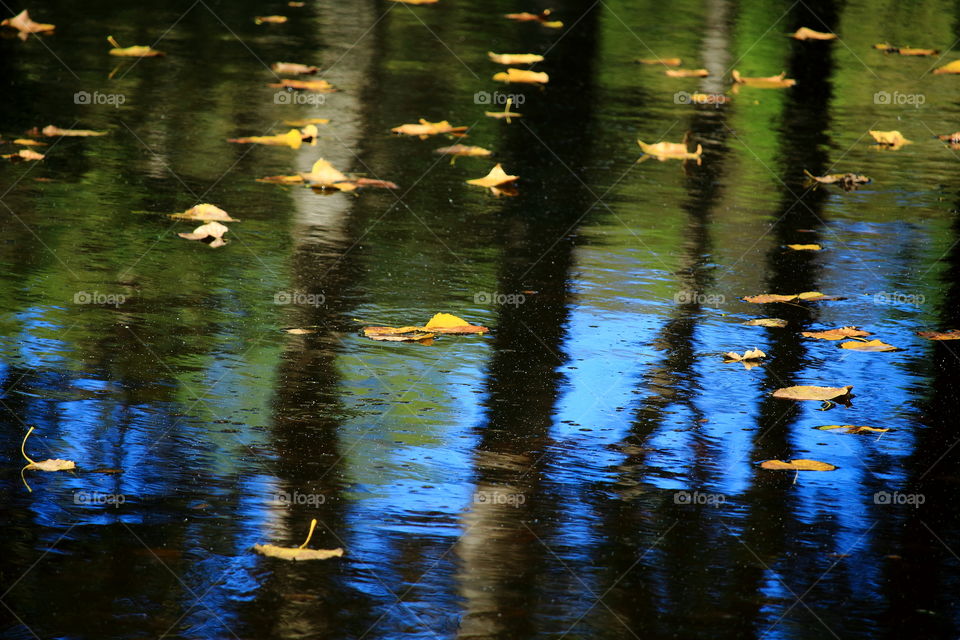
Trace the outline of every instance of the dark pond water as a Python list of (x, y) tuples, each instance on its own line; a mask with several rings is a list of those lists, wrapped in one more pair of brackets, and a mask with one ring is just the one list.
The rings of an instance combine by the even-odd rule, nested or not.
[[(42, 163), (0, 163), (0, 514), (0, 636), (32, 638), (956, 638), (960, 632), (956, 345), (922, 339), (915, 330), (960, 328), (959, 155), (932, 137), (960, 129), (960, 80), (930, 70), (953, 59), (960, 21), (954, 2), (558, 1), (552, 3), (563, 30), (506, 21), (501, 14), (551, 5), (451, 0), (422, 8), (371, 0), (310, 0), (300, 9), (275, 1), (118, 2), (34, 2), (33, 19), (58, 25), (52, 37), (0, 40), (0, 136), (7, 142), (43, 125), (109, 131), (103, 138), (48, 138)], [(344, 171), (395, 181), (401, 189), (327, 194), (257, 182), (259, 177), (305, 171), (322, 156)], [(362, 326), (420, 324), (441, 310), (492, 328), (487, 336), (444, 337), (429, 345), (374, 342), (359, 334)], [(339, 90), (319, 104), (276, 102), (269, 63), (315, 63)], [(390, 128), (422, 118), (471, 127), (463, 142), (491, 148), (496, 158), (461, 158), (454, 164), (432, 152), (451, 140), (395, 137)], [(216, 203), (237, 218), (219, 250), (176, 237), (196, 225), (164, 216), (202, 202)], [(546, 54), (547, 87), (496, 84), (486, 52)], [(799, 82), (789, 90), (744, 88), (722, 107), (684, 104), (676, 92), (728, 92), (734, 67), (747, 77), (786, 73)], [(226, 143), (228, 138), (286, 131), (284, 120), (325, 117), (317, 144), (294, 149)], [(799, 332), (857, 324), (902, 351), (858, 354)], [(256, 542), (299, 546), (316, 518), (311, 548), (344, 548), (340, 559), (294, 563), (253, 554)], [(638, 160), (637, 142), (678, 141), (687, 133), (703, 147), (703, 164)], [(776, 400), (770, 392), (794, 384), (855, 387), (850, 406)], [(496, 160), (519, 177), (519, 196), (498, 198), (463, 181), (485, 175)], [(859, 191), (805, 187), (803, 169), (819, 174), (853, 171), (874, 179)], [(30, 426), (29, 456), (75, 460), (76, 472), (21, 473), (20, 443)], [(711, 70), (709, 78), (676, 79), (634, 60), (658, 55)], [(740, 296), (807, 291), (844, 296), (833, 302), (755, 305)], [(153, 44), (168, 57), (130, 61), (106, 55), (111, 33), (122, 45)], [(495, 91), (513, 95), (523, 118), (508, 123), (483, 116)], [(759, 462), (796, 457), (829, 462), (835, 471), (769, 471)], [(901, 57), (874, 50), (881, 42), (944, 49), (943, 57)], [(720, 354), (757, 347), (769, 356), (758, 368), (724, 363)], [(879, 151), (866, 133), (898, 129), (914, 144)], [(839, 42), (799, 42), (784, 36), (801, 26), (840, 33)], [(815, 429), (824, 425), (866, 425), (891, 430), (864, 436)], [(784, 318), (786, 329), (742, 325), (757, 316)], [(254, 25), (254, 15), (289, 15), (286, 25)], [(823, 251), (789, 251), (793, 243), (822, 245)]]

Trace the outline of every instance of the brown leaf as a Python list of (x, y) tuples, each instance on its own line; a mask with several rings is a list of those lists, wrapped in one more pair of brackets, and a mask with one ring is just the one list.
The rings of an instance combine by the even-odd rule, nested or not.
[(896, 47), (886, 43), (876, 44), (875, 43), (874, 48), (884, 51), (886, 53), (893, 53), (906, 56), (931, 56), (939, 54), (939, 50), (933, 49), (902, 47)]
[(808, 179), (814, 182), (822, 184), (838, 184), (844, 189), (848, 191), (856, 189), (860, 185), (870, 183), (871, 179), (865, 175), (849, 173), (843, 174), (831, 174), (823, 176), (815, 176), (804, 169), (804, 173)]
[(563, 24), (561, 21), (550, 21), (549, 17), (552, 13), (552, 9), (547, 9), (538, 14), (534, 14), (527, 12), (505, 14), (505, 17), (512, 20), (523, 22), (529, 22), (534, 21), (539, 22), (542, 26), (550, 28), (562, 28)]
[(671, 67), (679, 67), (682, 63), (682, 59), (675, 57), (673, 58), (646, 58), (635, 60), (639, 63), (649, 65), (661, 65)]
[(795, 400), (812, 400), (821, 401), (832, 400), (849, 396), (853, 386), (850, 385), (842, 387), (800, 386), (794, 386), (778, 389), (772, 393), (773, 397)]
[(956, 329), (952, 329), (944, 332), (934, 331), (920, 331), (916, 332), (918, 336), (931, 340), (937, 341), (948, 340), (955, 340), (960, 339), (960, 330)]
[(364, 336), (379, 341), (395, 341), (399, 342), (408, 341), (421, 341), (430, 340), (436, 337), (436, 334), (425, 332), (424, 328), (411, 326), (397, 328), (372, 326), (363, 328)]
[(228, 242), (222, 236), (230, 229), (216, 221), (211, 221), (194, 229), (192, 233), (178, 233), (178, 236), (190, 240), (197, 240), (205, 242), (212, 248), (216, 248), (224, 245)]
[(773, 460), (769, 460), (762, 462), (760, 466), (765, 469), (780, 470), (797, 470), (828, 471), (835, 470), (837, 467), (831, 464), (809, 459), (793, 459), (789, 461)]
[(270, 67), (274, 72), (280, 74), (302, 74), (311, 75), (316, 73), (320, 69), (315, 66), (297, 63), (281, 62), (276, 62)]
[(795, 79), (786, 78), (786, 71), (775, 76), (763, 77), (744, 77), (740, 75), (738, 71), (734, 69), (731, 74), (735, 83), (758, 88), (786, 88), (794, 86), (797, 83)]
[(844, 342), (839, 345), (842, 349), (870, 352), (884, 352), (899, 351), (900, 349), (877, 339), (867, 341), (852, 341)]
[(543, 61), (544, 57), (538, 54), (497, 54), (492, 52), (488, 52), (488, 56), (490, 60), (496, 63), (506, 65), (525, 65), (537, 63)]
[(869, 332), (858, 329), (856, 326), (845, 326), (839, 328), (820, 331), (806, 331), (801, 333), (802, 336), (807, 337), (832, 341), (855, 337), (861, 337), (873, 335)]
[(236, 221), (225, 211), (211, 204), (203, 203), (195, 206), (181, 213), (172, 214), (171, 218), (203, 221), (218, 221), (222, 222), (231, 221)]
[(439, 148), (433, 152), (443, 155), (463, 156), (472, 157), (484, 157), (492, 155), (492, 152), (482, 147), (458, 144)]
[(798, 40), (830, 40), (838, 38), (837, 34), (821, 32), (805, 27), (802, 27), (789, 36)]
[(419, 5), (435, 4), (440, 0), (393, 0), (391, 1), (402, 3), (404, 4)]
[(789, 324), (787, 320), (776, 318), (759, 318), (743, 322), (741, 324), (749, 326), (759, 326), (781, 328), (785, 327)]
[(735, 352), (725, 352), (724, 357), (725, 361), (734, 362), (740, 362), (750, 360), (758, 360), (766, 357), (765, 353), (758, 349), (754, 348), (754, 349), (745, 351), (742, 355)]

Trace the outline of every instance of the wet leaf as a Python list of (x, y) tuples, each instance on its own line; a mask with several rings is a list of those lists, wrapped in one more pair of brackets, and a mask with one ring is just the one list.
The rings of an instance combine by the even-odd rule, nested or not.
[(794, 386), (777, 389), (772, 393), (773, 397), (794, 400), (811, 400), (820, 401), (833, 400), (849, 396), (853, 386), (850, 385), (842, 387), (800, 386)]
[(281, 79), (280, 82), (270, 83), (266, 86), (274, 88), (284, 88), (299, 91), (308, 91), (318, 93), (332, 93), (338, 91), (333, 85), (325, 80), (308, 80), (286, 79)]
[(935, 341), (950, 340), (955, 340), (960, 339), (960, 330), (956, 329), (952, 329), (944, 332), (934, 331), (918, 331), (917, 335), (924, 338)]
[(794, 86), (797, 83), (795, 79), (786, 78), (786, 72), (782, 72), (776, 76), (762, 77), (742, 77), (737, 70), (733, 70), (731, 74), (735, 84), (740, 85), (744, 85), (759, 88), (786, 88)]
[(492, 52), (488, 52), (488, 56), (490, 60), (496, 63), (506, 65), (526, 65), (540, 62), (544, 60), (544, 56), (537, 54), (497, 54)]
[(549, 28), (562, 28), (563, 24), (561, 21), (552, 21), (548, 19), (552, 13), (552, 9), (546, 9), (539, 14), (535, 14), (527, 12), (505, 14), (505, 17), (512, 20), (523, 22), (538, 22), (543, 26)]
[(853, 434), (885, 433), (891, 430), (888, 428), (878, 428), (867, 426), (843, 425), (825, 425), (816, 427), (816, 429), (825, 431), (834, 430), (842, 430), (844, 433)]
[(36, 161), (45, 159), (45, 155), (29, 149), (21, 149), (14, 153), (2, 155), (1, 157), (15, 162), (22, 161)]
[(294, 335), (303, 335), (312, 334), (316, 331), (312, 329), (296, 328), (291, 328), (285, 330), (286, 333)]
[(702, 145), (698, 144), (694, 152), (688, 152), (686, 142), (676, 143), (664, 142), (660, 142), (653, 144), (647, 144), (638, 139), (637, 141), (644, 154), (655, 157), (659, 160), (664, 161), (668, 159), (696, 159), (699, 164), (702, 154)]
[(818, 251), (822, 250), (821, 245), (817, 244), (788, 244), (787, 247), (792, 250), (799, 251)]
[[(25, 443), (34, 430), (34, 427), (30, 427), (21, 444), (21, 454), (28, 463), (21, 471), (21, 477), (24, 470), (33, 470), (49, 472), (69, 470), (76, 469), (74, 461), (59, 459), (49, 459), (38, 462), (30, 458), (25, 452)], [(24, 478), (24, 483), (29, 491), (32, 491)]]
[(119, 43), (112, 36), (108, 36), (107, 40), (114, 48), (109, 50), (109, 55), (123, 57), (136, 57), (140, 58), (147, 57), (160, 57), (165, 55), (165, 53), (154, 49), (149, 46), (141, 45), (137, 46), (121, 47)]
[(835, 300), (840, 300), (844, 298), (836, 296), (830, 296), (817, 292), (804, 292), (796, 294), (762, 294), (754, 296), (744, 296), (742, 299), (747, 302), (760, 304), (765, 303), (781, 302), (802, 301)]
[(911, 141), (904, 138), (899, 131), (882, 131), (872, 130), (868, 132), (880, 146), (887, 147), (894, 150), (898, 149), (907, 144), (911, 144)]
[(860, 185), (870, 183), (871, 179), (865, 175), (849, 173), (843, 174), (830, 174), (823, 176), (815, 176), (804, 169), (804, 173), (812, 185), (812, 183), (827, 184), (838, 184), (845, 190), (849, 191), (855, 189)]
[(212, 248), (216, 248), (224, 245), (228, 242), (222, 237), (230, 229), (216, 221), (211, 221), (194, 229), (192, 233), (178, 233), (179, 237), (190, 240), (197, 240), (207, 243)]
[(281, 62), (276, 62), (270, 67), (274, 72), (280, 74), (298, 74), (311, 75), (316, 73), (320, 69), (315, 66), (297, 63)]
[(437, 334), (482, 334), (488, 331), (486, 327), (475, 325), (471, 325), (465, 320), (451, 314), (443, 313), (436, 313), (424, 327), (406, 326), (397, 328), (389, 327), (366, 327), (362, 330), (365, 336), (375, 340), (398, 341), (420, 341), (432, 338)]
[(765, 353), (758, 349), (754, 348), (754, 349), (745, 351), (742, 355), (735, 352), (725, 352), (724, 357), (725, 361), (734, 362), (740, 362), (750, 360), (758, 360), (766, 357)]
[(833, 341), (855, 337), (861, 337), (873, 335), (869, 332), (858, 329), (856, 326), (845, 326), (839, 328), (820, 331), (806, 331), (801, 333), (801, 336), (819, 339)]
[(353, 180), (353, 183), (358, 187), (373, 187), (391, 189), (398, 189), (399, 187), (397, 184), (390, 181), (378, 179), (373, 179), (360, 177)]
[(255, 544), (253, 548), (256, 552), (266, 556), (287, 560), (295, 561), (314, 560), (320, 560), (343, 556), (343, 549), (339, 548), (328, 550), (317, 550), (305, 548), (311, 539), (317, 523), (317, 519), (312, 519), (310, 529), (306, 541), (298, 547), (286, 548), (270, 544)]
[(418, 136), (422, 139), (426, 139), (428, 136), (442, 134), (462, 135), (469, 128), (465, 126), (453, 126), (446, 120), (438, 122), (430, 122), (421, 118), (418, 124), (406, 124), (390, 129), (394, 133), (411, 136)]
[(47, 146), (47, 144), (36, 140), (25, 138), (18, 138), (13, 140), (13, 144), (25, 146)]
[(269, 176), (257, 180), (261, 182), (284, 184), (305, 184), (316, 190), (324, 190), (353, 191), (360, 187), (375, 187), (393, 189), (399, 188), (395, 183), (384, 180), (364, 178), (351, 178), (334, 168), (330, 162), (321, 158), (314, 162), (310, 172), (293, 175)]
[(549, 77), (547, 73), (513, 68), (509, 68), (504, 72), (500, 72), (493, 75), (492, 80), (507, 83), (519, 83), (536, 84), (541, 85), (549, 82)]
[(333, 187), (338, 183), (350, 181), (345, 174), (334, 168), (330, 162), (322, 158), (315, 161), (309, 173), (301, 173), (300, 176), (303, 180), (315, 186), (328, 187)]
[(504, 111), (500, 112), (492, 112), (486, 111), (484, 112), (485, 116), (497, 119), (506, 119), (507, 123), (511, 124), (511, 118), (517, 118), (522, 117), (522, 113), (514, 112), (510, 110), (512, 103), (512, 98), (508, 98), (505, 105)]
[(55, 25), (51, 24), (35, 22), (31, 19), (27, 10), (25, 9), (15, 16), (0, 21), (0, 26), (4, 26), (15, 29), (19, 32), (18, 37), (22, 40), (26, 40), (31, 33), (43, 33), (47, 34), (52, 33), (55, 29)]
[(489, 331), (486, 327), (475, 325), (471, 325), (463, 319), (448, 313), (436, 313), (424, 327), (425, 330), (438, 333), (451, 334), (481, 334)]
[(906, 47), (896, 47), (886, 43), (882, 43), (880, 44), (875, 44), (874, 48), (884, 51), (886, 53), (892, 53), (907, 56), (931, 56), (936, 55), (940, 52), (935, 49), (914, 48)]
[(227, 212), (212, 204), (203, 203), (195, 206), (181, 213), (171, 214), (171, 218), (202, 221), (218, 221), (222, 222), (231, 221), (236, 221)]
[(839, 345), (842, 349), (870, 352), (882, 352), (899, 351), (900, 349), (877, 339), (867, 341), (852, 341), (844, 342)]
[(417, 342), (434, 339), (437, 334), (425, 332), (423, 328), (410, 326), (397, 328), (389, 327), (379, 327), (373, 326), (364, 328), (363, 332), (365, 336), (374, 340), (383, 341), (415, 341)]
[(508, 175), (502, 168), (502, 166), (499, 162), (485, 177), (471, 180), (466, 180), (467, 184), (484, 187), (490, 187), (497, 186), (517, 180), (520, 176)]
[(933, 71), (934, 74), (960, 74), (960, 60), (956, 60), (938, 68)]
[(438, 148), (433, 152), (443, 155), (475, 157), (484, 157), (492, 155), (492, 152), (482, 147), (457, 144), (455, 145)]
[(759, 318), (743, 322), (741, 324), (749, 326), (759, 326), (781, 328), (785, 327), (789, 324), (787, 320), (776, 318)]
[(769, 460), (762, 462), (760, 466), (765, 469), (778, 470), (799, 470), (822, 471), (831, 471), (837, 468), (835, 465), (810, 459), (793, 459), (788, 461), (776, 460)]
[(672, 67), (676, 67), (682, 65), (682, 58), (649, 58), (637, 59), (636, 62), (648, 65), (660, 65)]
[(805, 27), (802, 27), (789, 36), (798, 40), (830, 40), (838, 38), (837, 34), (821, 32)]
[(40, 133), (47, 137), (54, 137), (58, 136), (71, 137), (78, 137), (101, 136), (108, 134), (105, 132), (86, 130), (61, 129), (53, 125), (47, 125)]
[(289, 20), (286, 16), (278, 15), (270, 15), (268, 16), (258, 16), (254, 18), (254, 22), (258, 25), (263, 24), (281, 24), (285, 23)]
[[(287, 133), (268, 136), (253, 136), (228, 139), (227, 142), (245, 144), (260, 144), (274, 146), (288, 146), (292, 149), (299, 149), (305, 137), (301, 130), (295, 129), (290, 129)], [(313, 135), (307, 135), (308, 139), (315, 140), (315, 132)], [(313, 131), (317, 129), (314, 126)]]
[(709, 77), (709, 72), (707, 69), (701, 68), (699, 69), (667, 69), (663, 72), (666, 76), (674, 78), (703, 77)]

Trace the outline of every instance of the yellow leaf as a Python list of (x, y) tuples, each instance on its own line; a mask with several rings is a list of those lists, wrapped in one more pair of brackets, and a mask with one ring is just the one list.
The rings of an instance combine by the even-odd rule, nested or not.
[(888, 146), (896, 150), (906, 144), (912, 143), (901, 135), (900, 131), (886, 131), (870, 130), (869, 133), (879, 145)]
[(709, 72), (707, 69), (701, 68), (699, 69), (667, 69), (663, 72), (666, 76), (676, 78), (699, 77), (709, 77)]
[(282, 24), (287, 22), (288, 18), (284, 16), (278, 15), (270, 15), (268, 16), (258, 16), (254, 18), (254, 22), (258, 25), (263, 24)]
[(837, 467), (831, 464), (809, 459), (793, 459), (789, 461), (773, 460), (768, 460), (761, 463), (761, 467), (765, 469), (782, 470), (799, 470), (828, 471), (835, 470)]
[(795, 79), (786, 78), (786, 71), (775, 76), (763, 77), (743, 77), (737, 70), (733, 70), (731, 74), (735, 83), (758, 88), (786, 88), (794, 86), (797, 83)]
[(679, 67), (682, 63), (682, 59), (674, 57), (675, 58), (650, 58), (638, 59), (637, 62), (647, 65), (661, 65), (671, 67)]
[(844, 349), (871, 352), (883, 352), (898, 351), (898, 348), (876, 339), (868, 341), (850, 341), (841, 343), (840, 347)]
[(490, 60), (496, 63), (506, 65), (522, 65), (531, 64), (543, 61), (544, 57), (538, 54), (497, 54), (492, 52), (488, 52), (488, 56)]
[(121, 47), (117, 41), (112, 36), (108, 36), (107, 40), (114, 48), (109, 50), (109, 55), (124, 57), (155, 57), (164, 56), (166, 53), (154, 49), (149, 46), (142, 45), (125, 47)]
[(106, 135), (107, 132), (103, 132), (87, 130), (61, 129), (53, 125), (47, 125), (41, 132), (44, 136), (51, 137), (61, 136), (68, 137), (76, 137), (99, 136)]
[(683, 142), (679, 143), (661, 142), (653, 144), (647, 144), (640, 140), (636, 140), (644, 153), (657, 158), (662, 161), (669, 159), (695, 159), (699, 161), (702, 155), (702, 145), (698, 144), (695, 152), (688, 152), (686, 143)]
[(830, 40), (838, 38), (837, 34), (821, 32), (805, 27), (801, 27), (790, 36), (793, 38), (799, 40)]
[(788, 323), (787, 320), (776, 318), (759, 318), (743, 322), (741, 324), (749, 326), (755, 326), (774, 327), (779, 328), (786, 327)]
[(833, 341), (851, 337), (860, 337), (873, 335), (869, 332), (858, 329), (856, 326), (846, 326), (840, 328), (821, 331), (806, 331), (801, 333), (801, 336)]
[(281, 62), (277, 62), (270, 66), (275, 73), (294, 74), (314, 74), (320, 69), (315, 66), (297, 63)]
[(867, 426), (843, 425), (827, 425), (816, 427), (816, 429), (825, 431), (832, 430), (842, 430), (846, 433), (853, 434), (882, 433), (890, 431), (890, 428), (878, 428)]
[(306, 560), (320, 560), (343, 556), (343, 549), (339, 548), (328, 550), (315, 550), (305, 548), (312, 536), (317, 523), (317, 519), (313, 519), (310, 528), (306, 541), (298, 547), (286, 548), (270, 544), (255, 544), (254, 549), (256, 552), (266, 556), (287, 560), (295, 561)]
[(208, 244), (210, 248), (216, 248), (224, 245), (228, 242), (223, 239), (223, 235), (230, 229), (216, 221), (211, 221), (194, 229), (192, 233), (178, 233), (178, 236), (190, 240), (197, 240), (202, 241)]
[(800, 251), (818, 251), (822, 250), (821, 245), (817, 244), (788, 244), (787, 247), (793, 250)]
[(749, 360), (758, 360), (766, 357), (765, 353), (758, 349), (754, 348), (754, 349), (745, 351), (742, 355), (735, 352), (728, 352), (724, 354), (725, 360), (739, 362)]
[(34, 33), (49, 33), (55, 30), (55, 25), (35, 22), (31, 19), (27, 10), (24, 10), (12, 18), (4, 19), (0, 24), (0, 26), (6, 26), (17, 30), (21, 40), (26, 40), (29, 34)]
[(300, 131), (296, 129), (290, 129), (287, 133), (270, 136), (254, 136), (228, 139), (227, 142), (246, 144), (260, 144), (278, 146), (288, 146), (293, 149), (299, 149), (302, 144), (303, 138)]
[(278, 82), (274, 83), (270, 83), (266, 86), (274, 88), (285, 88), (295, 90), (316, 92), (317, 93), (332, 93), (338, 91), (332, 84), (325, 80), (308, 80), (282, 79)]
[(424, 140), (427, 136), (448, 133), (456, 135), (460, 134), (466, 131), (469, 127), (463, 126), (452, 127), (448, 121), (430, 122), (421, 118), (418, 124), (405, 124), (391, 129), (392, 132), (404, 135), (417, 136)]
[(509, 83), (547, 84), (549, 81), (549, 77), (547, 73), (513, 68), (509, 68), (504, 72), (496, 73), (493, 77), (494, 81)]
[(490, 156), (492, 152), (482, 147), (457, 144), (451, 146), (438, 148), (433, 152), (443, 155), (463, 156), (474, 157), (481, 157)]
[(938, 68), (933, 71), (934, 74), (960, 74), (960, 60), (956, 60)]
[(853, 386), (849, 385), (842, 387), (800, 386), (794, 386), (777, 389), (772, 393), (773, 397), (795, 400), (807, 400), (826, 401), (849, 396)]
[(471, 325), (466, 321), (454, 315), (445, 313), (436, 313), (424, 327), (424, 330), (440, 333), (449, 333), (453, 334), (470, 333), (483, 333), (489, 330), (485, 327), (476, 325)]
[(207, 221), (218, 221), (222, 222), (229, 221), (236, 221), (225, 211), (214, 205), (205, 203), (199, 204), (181, 213), (171, 214), (172, 218)]
[(520, 176), (508, 175), (502, 168), (502, 166), (499, 162), (485, 177), (471, 180), (466, 180), (467, 184), (484, 187), (495, 187), (516, 181)]

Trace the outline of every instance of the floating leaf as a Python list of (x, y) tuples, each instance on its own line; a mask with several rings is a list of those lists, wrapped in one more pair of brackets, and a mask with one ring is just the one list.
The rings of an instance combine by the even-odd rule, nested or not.
[(788, 244), (787, 247), (792, 250), (799, 251), (818, 251), (822, 250), (821, 245), (817, 244)]
[(838, 38), (837, 34), (821, 32), (805, 27), (802, 27), (789, 36), (798, 40), (830, 40)]
[(646, 58), (635, 60), (639, 63), (649, 65), (660, 65), (672, 67), (676, 67), (682, 65), (682, 59), (674, 57), (675, 58)]
[(960, 60), (956, 60), (938, 68), (933, 71), (934, 74), (960, 74)]
[(654, 157), (661, 161), (669, 159), (695, 159), (700, 162), (702, 154), (702, 145), (698, 144), (696, 149), (693, 153), (688, 151), (686, 142), (677, 143), (663, 142), (652, 144), (647, 144), (638, 139), (637, 141), (644, 154)]
[[(275, 146), (288, 146), (293, 149), (300, 149), (305, 136), (297, 129), (290, 129), (287, 133), (268, 136), (253, 136), (228, 139), (227, 142), (245, 144), (259, 144)], [(310, 139), (316, 139), (312, 135)]]
[(552, 9), (546, 9), (539, 14), (535, 14), (527, 12), (505, 14), (505, 17), (512, 20), (523, 22), (529, 22), (534, 21), (538, 22), (543, 26), (549, 28), (562, 28), (563, 24), (561, 21), (552, 21), (548, 19), (552, 13)]
[(758, 349), (754, 348), (754, 349), (745, 351), (742, 355), (735, 352), (725, 352), (724, 357), (725, 361), (736, 362), (740, 362), (750, 360), (758, 360), (766, 357), (765, 353)]
[(776, 318), (759, 318), (743, 322), (741, 324), (749, 326), (759, 326), (781, 328), (785, 327), (789, 324), (787, 320)]
[(274, 88), (284, 88), (299, 91), (308, 91), (318, 93), (332, 93), (338, 91), (333, 85), (325, 80), (308, 80), (286, 79), (282, 79), (278, 82), (274, 83), (270, 83), (266, 86)]
[(508, 175), (502, 168), (502, 166), (499, 162), (485, 177), (465, 181), (471, 185), (491, 188), (500, 186), (511, 183), (517, 180), (520, 176)]
[(917, 335), (924, 338), (935, 341), (950, 340), (955, 340), (960, 339), (960, 330), (956, 329), (952, 329), (945, 332), (933, 331), (918, 331)]
[(466, 321), (454, 315), (445, 313), (436, 313), (424, 327), (410, 326), (396, 328), (390, 327), (366, 327), (362, 330), (365, 336), (375, 340), (396, 341), (421, 341), (433, 338), (437, 334), (482, 334), (488, 331), (486, 327), (475, 325), (471, 325)]
[(297, 63), (281, 62), (276, 62), (270, 67), (274, 72), (280, 74), (300, 74), (311, 75), (316, 73), (320, 69), (315, 66)]
[(374, 340), (383, 341), (414, 341), (418, 342), (422, 341), (431, 340), (437, 336), (433, 333), (428, 333), (421, 327), (415, 327), (411, 326), (398, 328), (388, 327), (373, 327), (364, 327), (363, 332), (365, 336)]
[(61, 129), (53, 125), (47, 125), (40, 133), (47, 137), (55, 137), (59, 136), (70, 137), (78, 137), (101, 136), (106, 135), (106, 132), (87, 130)]
[(14, 153), (0, 156), (1, 157), (15, 162), (20, 161), (36, 161), (45, 159), (45, 155), (29, 149), (22, 149)]
[(856, 326), (845, 326), (839, 328), (820, 331), (806, 331), (801, 333), (802, 336), (807, 337), (832, 341), (855, 337), (861, 337), (873, 335), (869, 332), (858, 329)]
[(663, 72), (666, 76), (676, 78), (701, 77), (707, 77), (710, 75), (708, 70), (704, 68), (698, 69), (667, 69)]
[[(49, 459), (37, 462), (30, 458), (25, 452), (25, 445), (27, 438), (34, 432), (34, 427), (30, 427), (21, 444), (21, 454), (27, 460), (28, 464), (21, 469), (21, 478), (23, 478), (23, 471), (32, 470), (51, 472), (76, 469), (74, 461), (59, 459)], [(24, 478), (24, 483), (28, 491), (32, 491)]]
[(754, 296), (744, 296), (742, 299), (747, 302), (756, 303), (790, 302), (796, 300), (810, 301), (827, 300), (840, 300), (844, 298), (836, 296), (830, 296), (817, 292), (804, 292), (796, 294), (762, 294)]
[(786, 72), (782, 72), (776, 76), (762, 77), (742, 77), (737, 70), (733, 70), (731, 74), (735, 84), (740, 85), (744, 85), (759, 88), (786, 88), (794, 86), (797, 83), (795, 79), (786, 78)]
[(160, 57), (165, 55), (165, 53), (154, 49), (149, 46), (140, 45), (140, 46), (121, 47), (119, 43), (112, 36), (108, 36), (107, 40), (114, 48), (109, 51), (109, 55), (124, 57), (136, 57), (140, 58), (147, 57)]
[(822, 471), (831, 471), (837, 468), (835, 465), (810, 459), (793, 459), (788, 461), (776, 460), (769, 460), (762, 462), (760, 466), (765, 469), (778, 470), (799, 470)]
[(513, 68), (509, 68), (504, 72), (495, 73), (492, 79), (499, 82), (510, 83), (545, 84), (549, 82), (549, 77), (547, 73)]
[(940, 52), (935, 49), (914, 48), (906, 47), (896, 47), (886, 43), (882, 43), (880, 44), (875, 44), (874, 48), (884, 51), (886, 53), (893, 53), (906, 56), (931, 56), (936, 55)]
[(226, 226), (215, 221), (211, 221), (194, 229), (192, 233), (178, 233), (178, 236), (190, 240), (198, 240), (207, 243), (210, 248), (216, 248), (224, 245), (228, 242), (222, 236), (229, 230)]
[(843, 174), (831, 174), (823, 176), (815, 176), (804, 169), (804, 173), (811, 183), (830, 184), (839, 184), (844, 190), (848, 191), (856, 189), (860, 185), (870, 183), (871, 179), (865, 175), (849, 173)]
[(512, 104), (512, 98), (508, 98), (505, 105), (504, 111), (500, 112), (493, 112), (485, 111), (484, 113), (487, 117), (491, 117), (497, 119), (506, 119), (507, 123), (510, 124), (513, 117), (522, 117), (521, 113), (509, 111)]
[(5, 26), (15, 29), (19, 32), (18, 37), (22, 40), (26, 40), (31, 33), (52, 33), (55, 29), (55, 25), (35, 22), (31, 19), (27, 10), (23, 10), (14, 17), (5, 19), (0, 22), (0, 26)]
[(312, 334), (316, 331), (312, 329), (298, 328), (291, 328), (285, 330), (286, 333), (294, 335), (303, 335)]
[(391, 129), (392, 132), (403, 135), (418, 136), (422, 139), (426, 139), (428, 136), (442, 134), (462, 135), (469, 128), (465, 126), (460, 126), (454, 127), (446, 120), (438, 122), (430, 122), (421, 118), (418, 124), (405, 124)]
[(181, 213), (171, 214), (172, 218), (203, 221), (218, 221), (222, 222), (231, 221), (236, 221), (227, 212), (212, 204), (203, 203), (195, 206)]
[(18, 138), (13, 140), (13, 144), (25, 146), (47, 146), (47, 144), (39, 141), (26, 138)]
[(877, 339), (867, 341), (852, 341), (844, 342), (839, 345), (842, 349), (870, 352), (883, 352), (898, 351), (898, 348)]
[(879, 145), (895, 150), (900, 148), (906, 144), (911, 144), (911, 141), (904, 138), (899, 131), (883, 131), (871, 130), (869, 133)]
[(311, 539), (317, 523), (317, 519), (312, 519), (310, 529), (306, 541), (298, 547), (290, 548), (286, 548), (268, 544), (255, 544), (253, 548), (256, 552), (266, 556), (287, 560), (295, 561), (312, 560), (320, 560), (343, 556), (343, 549), (339, 548), (328, 550), (314, 550), (305, 548)]
[(463, 319), (448, 313), (436, 313), (424, 327), (425, 330), (438, 333), (453, 334), (481, 334), (489, 331), (486, 327), (475, 325), (471, 325)]
[(811, 400), (822, 401), (833, 400), (849, 396), (853, 386), (850, 385), (842, 387), (800, 386), (794, 386), (777, 389), (772, 393), (773, 397), (794, 400)]
[(490, 60), (496, 63), (506, 65), (525, 65), (537, 63), (543, 61), (544, 57), (538, 54), (497, 54), (492, 52), (488, 52), (488, 56)]
[(816, 427), (816, 429), (825, 431), (834, 430), (843, 430), (844, 433), (855, 434), (884, 433), (891, 430), (888, 428), (878, 428), (867, 426), (843, 425), (826, 425)]
[(492, 152), (482, 147), (457, 144), (455, 145), (438, 148), (433, 152), (443, 155), (475, 157), (483, 157), (490, 156)]
[(286, 16), (278, 15), (270, 15), (268, 16), (258, 16), (254, 18), (254, 22), (258, 25), (263, 24), (281, 24), (285, 23), (289, 20)]

